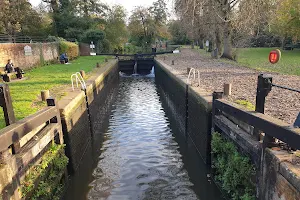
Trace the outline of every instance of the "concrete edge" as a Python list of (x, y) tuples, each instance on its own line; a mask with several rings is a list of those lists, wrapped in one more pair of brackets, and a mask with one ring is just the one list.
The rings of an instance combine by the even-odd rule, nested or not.
[[(82, 90), (78, 89), (77, 88), (74, 92), (70, 89), (69, 88), (67, 96), (63, 97), (59, 102), (58, 100), (58, 105), (60, 112), (61, 117), (63, 118), (67, 118), (71, 115), (73, 110), (83, 103), (84, 100), (85, 102), (85, 94)], [(103, 82), (105, 78), (113, 69), (117, 64), (117, 62), (118, 61), (114, 60), (109, 62), (105, 65), (95, 72), (95, 75), (93, 75), (86, 81), (87, 89), (87, 94), (92, 94), (95, 88), (96, 88)]]
[[(212, 102), (212, 93), (210, 93), (200, 88), (196, 87), (192, 87), (190, 86), (189, 88), (191, 92), (192, 95), (195, 96), (198, 101), (199, 101), (204, 105), (210, 110), (211, 110)], [(185, 88), (187, 84), (186, 83), (186, 82), (172, 73), (172, 67), (160, 61), (155, 58), (154, 60), (155, 64), (159, 65), (165, 72), (175, 80), (183, 87)]]

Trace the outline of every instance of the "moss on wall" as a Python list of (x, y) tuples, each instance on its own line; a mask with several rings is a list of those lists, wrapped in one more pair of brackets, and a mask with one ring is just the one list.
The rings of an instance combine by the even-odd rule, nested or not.
[(43, 155), (39, 164), (32, 166), (29, 170), (29, 172), (21, 183), (21, 194), (24, 199), (60, 199), (61, 194), (63, 190), (63, 184), (61, 180), (65, 172), (66, 167), (68, 163), (68, 159), (64, 153), (64, 145), (59, 145), (53, 143), (48, 151)]
[(214, 176), (216, 180), (221, 186), (224, 191), (234, 200), (255, 200), (255, 183), (253, 183), (253, 178), (255, 174), (255, 168), (248, 157), (238, 152), (237, 148), (234, 143), (222, 138), (221, 134), (217, 133), (213, 133), (211, 147), (212, 145), (212, 167), (214, 170)]

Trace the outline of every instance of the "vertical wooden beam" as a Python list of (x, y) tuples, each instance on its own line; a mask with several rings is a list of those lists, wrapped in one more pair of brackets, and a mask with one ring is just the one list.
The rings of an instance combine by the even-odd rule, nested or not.
[(227, 96), (231, 96), (232, 86), (232, 84), (226, 83), (224, 85), (224, 95)]
[(7, 126), (16, 122), (16, 119), (14, 113), (11, 96), (10, 93), (9, 86), (5, 84), (1, 84), (0, 87), (0, 105), (3, 109), (5, 120)]
[(81, 73), (82, 78), (85, 78), (86, 75), (84, 70), (80, 70), (80, 75)]
[(57, 108), (58, 112), (57, 116), (51, 119), (50, 118), (50, 123), (58, 123), (60, 128), (59, 129), (58, 131), (57, 129), (59, 136), (59, 141), (56, 143), (63, 144), (64, 142), (62, 130), (62, 128), (60, 114), (59, 109), (56, 102), (55, 98), (50, 97), (50, 98), (47, 99), (47, 106), (55, 106)]
[(41, 97), (42, 101), (46, 101), (50, 96), (50, 94), (49, 90), (42, 90), (41, 93)]
[[(272, 77), (268, 75), (262, 74), (261, 73), (258, 77), (257, 87), (256, 102), (256, 106), (255, 111), (259, 112), (264, 114), (265, 108), (265, 100), (272, 88)], [(267, 133), (266, 132), (264, 139), (264, 145), (268, 146), (275, 142), (275, 139), (267, 135)], [(257, 129), (254, 126), (254, 137), (259, 141), (260, 139), (261, 131)]]

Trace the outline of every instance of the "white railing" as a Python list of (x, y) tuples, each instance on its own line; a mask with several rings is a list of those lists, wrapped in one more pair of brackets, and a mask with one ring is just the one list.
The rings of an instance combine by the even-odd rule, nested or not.
[(74, 91), (74, 78), (75, 78), (77, 89), (79, 85), (80, 82), (81, 86), (81, 87), (84, 91), (86, 88), (86, 84), (81, 74), (79, 73), (81, 72), (76, 72), (76, 73), (71, 75), (72, 90)]
[[(198, 87), (200, 87), (200, 74), (199, 70), (194, 69), (196, 68), (191, 68), (189, 72), (188, 78), (187, 80), (187, 84), (191, 84), (192, 87), (193, 82), (197, 81), (196, 78), (196, 73), (198, 76), (197, 75), (198, 81)], [(193, 78), (190, 83), (191, 75), (193, 75)]]

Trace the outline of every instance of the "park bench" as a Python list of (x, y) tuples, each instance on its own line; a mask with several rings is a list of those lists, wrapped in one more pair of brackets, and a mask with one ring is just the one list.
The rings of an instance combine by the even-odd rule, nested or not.
[(22, 79), (23, 77), (23, 73), (21, 69), (20, 68), (16, 68), (15, 67), (16, 71), (11, 73), (7, 73), (4, 69), (5, 68), (0, 68), (0, 72), (4, 82), (11, 82), (11, 80), (18, 79)]

